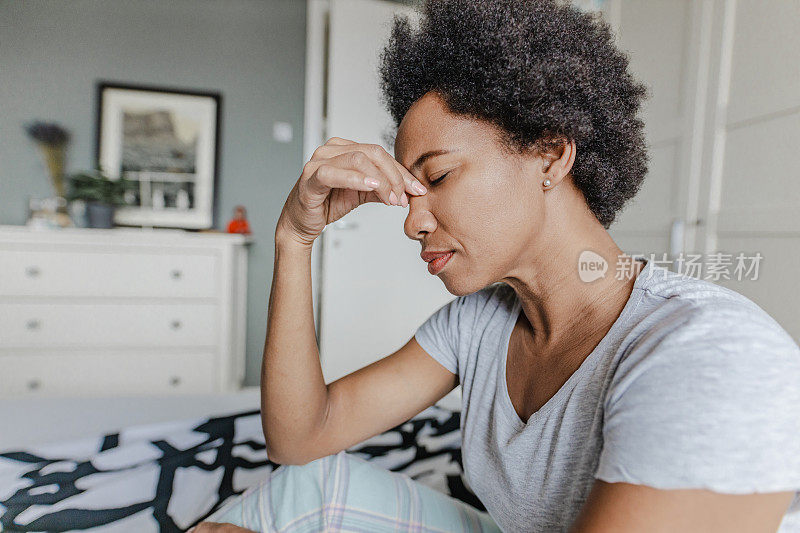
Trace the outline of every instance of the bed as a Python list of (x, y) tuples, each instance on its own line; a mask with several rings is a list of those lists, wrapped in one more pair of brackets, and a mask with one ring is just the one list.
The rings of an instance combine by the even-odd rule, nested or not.
[[(167, 397), (42, 399), (5, 401), (0, 409), (0, 531), (68, 531), (79, 530), (117, 532), (184, 531), (280, 466), (267, 459), (260, 422), (258, 388), (252, 388), (234, 394)], [(440, 402), (400, 425), (347, 450), (392, 471), (407, 473), (411, 478), (485, 511), (465, 482), (460, 451), (460, 411), (450, 402)]]

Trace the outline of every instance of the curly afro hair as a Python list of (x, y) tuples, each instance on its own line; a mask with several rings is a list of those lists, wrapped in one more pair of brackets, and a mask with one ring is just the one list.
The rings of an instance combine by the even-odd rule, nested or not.
[(453, 113), (488, 122), (499, 127), (502, 147), (516, 151), (541, 150), (567, 140), (575, 140), (577, 151), (571, 174), (597, 219), (607, 230), (624, 204), (637, 193), (647, 172), (648, 159), (643, 122), (636, 116), (643, 99), (649, 95), (649, 89), (628, 74), (628, 56), (615, 46), (613, 32), (603, 19), (556, 0), (422, 0), (420, 26), (414, 30), (408, 18), (395, 15), (390, 37), (380, 56), (382, 101), (392, 115), (396, 128), (412, 104), (430, 90), (439, 94)]

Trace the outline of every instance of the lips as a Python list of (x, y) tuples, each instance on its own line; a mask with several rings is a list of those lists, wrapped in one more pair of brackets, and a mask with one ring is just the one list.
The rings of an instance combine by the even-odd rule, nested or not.
[(430, 253), (427, 257), (435, 256), (432, 260), (428, 262), (428, 269), (429, 273), (435, 275), (439, 273), (445, 266), (453, 256), (455, 252), (451, 251), (452, 252), (438, 253)]
[(423, 251), (420, 255), (424, 261), (429, 263), (434, 260), (440, 257), (448, 254), (454, 252), (451, 250), (446, 250), (442, 251)]

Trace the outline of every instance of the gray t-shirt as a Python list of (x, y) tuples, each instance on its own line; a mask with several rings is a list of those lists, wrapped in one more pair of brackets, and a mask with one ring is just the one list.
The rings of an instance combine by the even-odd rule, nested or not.
[(500, 281), (443, 305), (414, 334), (421, 347), (458, 378), (462, 386), (462, 455), (467, 482), (504, 532), (566, 531), (579, 514), (595, 479), (640, 484), (662, 489), (702, 488), (724, 493), (797, 491), (778, 532), (800, 531), (800, 348), (782, 327), (759, 306), (741, 294), (716, 284), (675, 273), (649, 261), (637, 276), (631, 296), (608, 333), (557, 393), (524, 424), (512, 406), (506, 384), (505, 365), (510, 335), (522, 308), (512, 287)]

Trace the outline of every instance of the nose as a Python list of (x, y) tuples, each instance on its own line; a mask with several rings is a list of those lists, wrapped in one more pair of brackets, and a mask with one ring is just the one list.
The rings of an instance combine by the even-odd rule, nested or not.
[(409, 196), (409, 211), (404, 223), (404, 231), (408, 238), (414, 240), (422, 241), (425, 235), (433, 232), (436, 228), (436, 219), (426, 206), (424, 201), (425, 195), (421, 196)]

